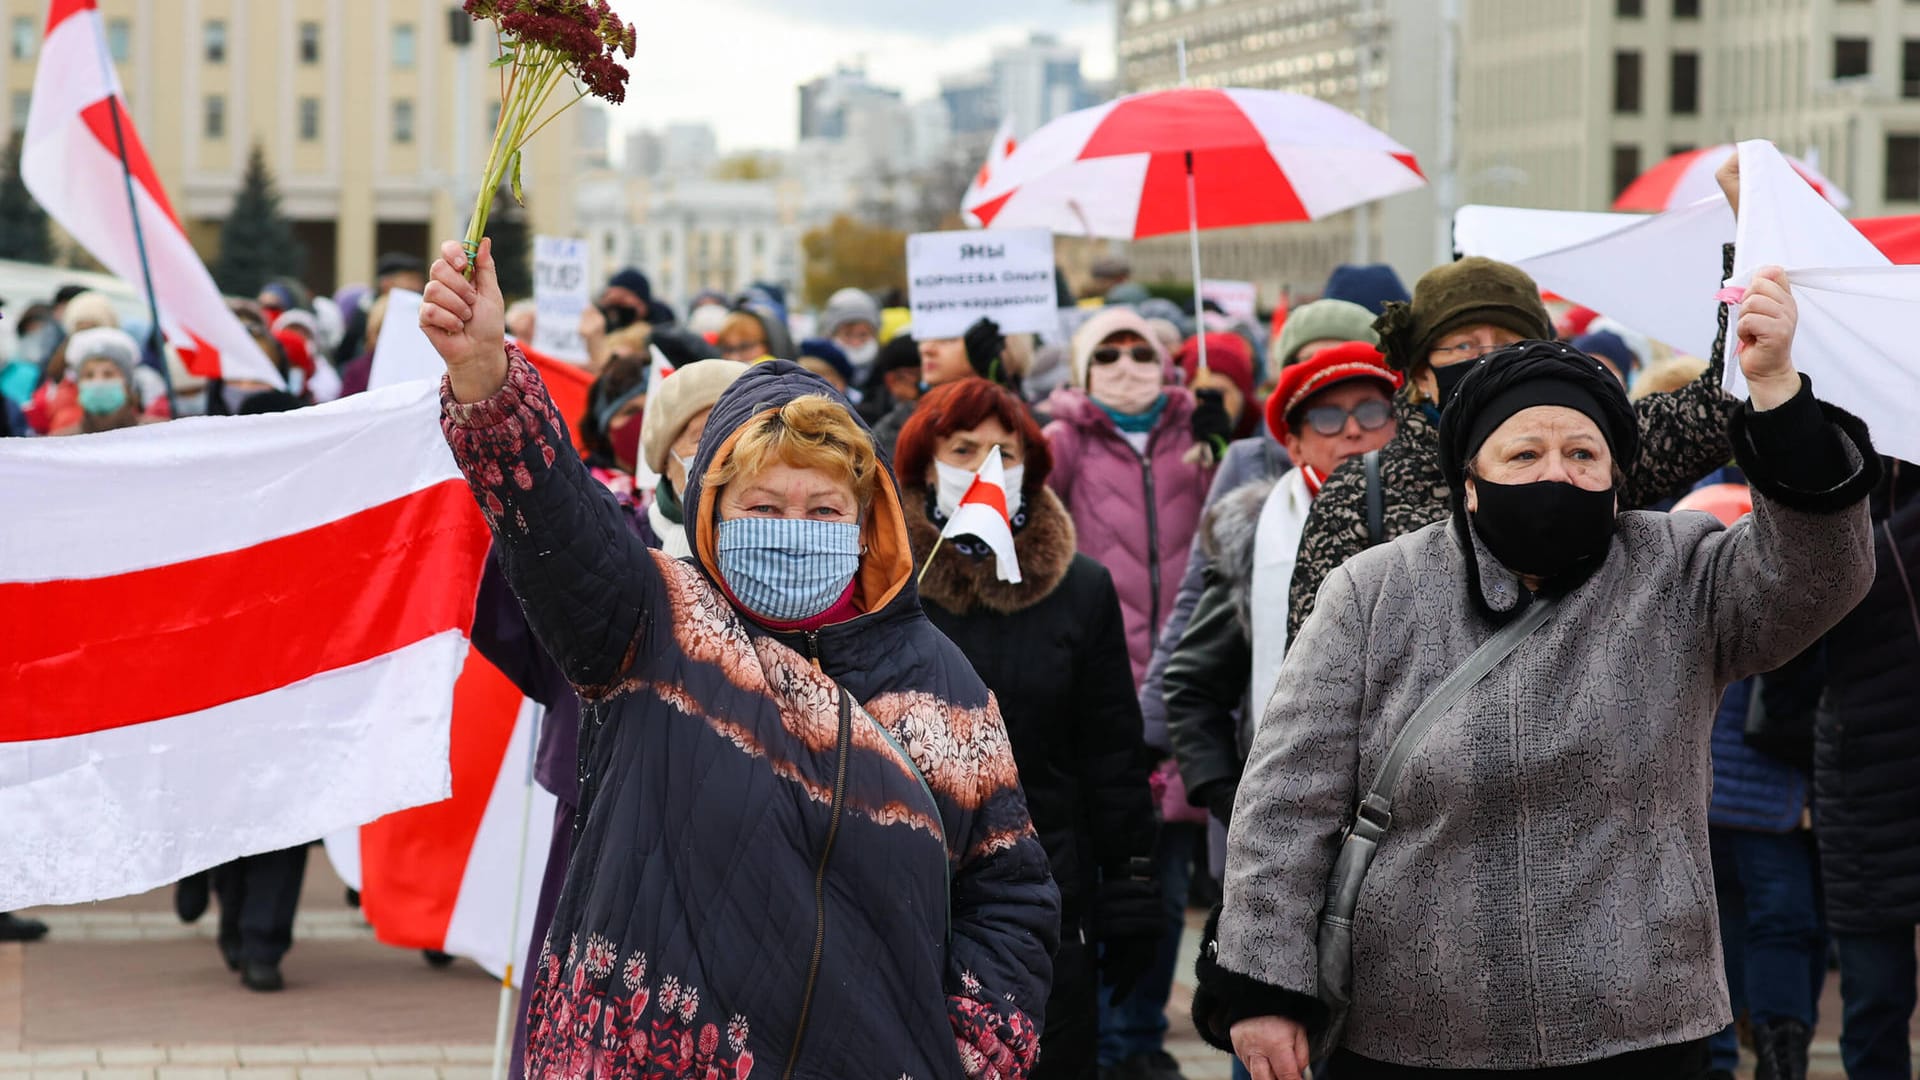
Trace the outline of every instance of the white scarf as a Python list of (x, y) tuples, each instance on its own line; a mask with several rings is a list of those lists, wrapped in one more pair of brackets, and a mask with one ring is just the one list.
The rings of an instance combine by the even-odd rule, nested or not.
[[(656, 498), (648, 503), (647, 512), (649, 521), (661, 542), (661, 548), (672, 557), (676, 559), (684, 559), (691, 555), (691, 550), (684, 525), (670, 521), (661, 510), (659, 500)], [(1284, 618), (1282, 625), (1284, 630)]]
[(1251, 728), (1256, 731), (1278, 679), (1286, 649), (1290, 587), (1305, 524), (1313, 502), (1301, 469), (1293, 468), (1277, 481), (1262, 507), (1256, 528), (1250, 589), (1251, 652), (1250, 704), (1253, 711)]

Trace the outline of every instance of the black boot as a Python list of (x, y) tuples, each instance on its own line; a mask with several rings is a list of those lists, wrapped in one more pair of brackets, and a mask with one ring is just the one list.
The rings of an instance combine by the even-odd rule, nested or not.
[(278, 992), (284, 988), (284, 980), (278, 964), (258, 961), (244, 963), (241, 973), (241, 983), (248, 989), (257, 992)]
[(1811, 1034), (1808, 1026), (1796, 1020), (1786, 1019), (1754, 1025), (1754, 1044), (1756, 1060), (1755, 1080), (1807, 1080)]

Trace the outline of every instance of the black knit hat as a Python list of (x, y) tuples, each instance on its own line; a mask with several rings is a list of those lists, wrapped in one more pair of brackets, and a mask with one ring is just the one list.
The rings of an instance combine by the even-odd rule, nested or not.
[(1414, 372), (1424, 363), (1433, 345), (1448, 334), (1468, 326), (1485, 323), (1503, 327), (1527, 339), (1552, 339), (1552, 323), (1533, 279), (1516, 266), (1477, 256), (1432, 268), (1417, 281), (1411, 303), (1389, 302), (1374, 326), (1390, 365), (1403, 372)]
[(1593, 420), (1607, 442), (1615, 462), (1622, 471), (1630, 471), (1639, 451), (1640, 436), (1637, 416), (1618, 379), (1595, 359), (1562, 342), (1537, 340), (1516, 343), (1487, 353), (1459, 382), (1441, 416), (1438, 435), (1440, 463), (1456, 506), (1463, 505), (1463, 483), (1467, 466), (1491, 433), (1514, 414), (1535, 405), (1556, 405), (1576, 409)]

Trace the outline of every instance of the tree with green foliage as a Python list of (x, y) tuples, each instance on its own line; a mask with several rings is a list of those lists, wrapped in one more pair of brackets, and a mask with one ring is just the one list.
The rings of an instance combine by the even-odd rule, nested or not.
[(267, 282), (279, 277), (300, 277), (305, 267), (305, 251), (294, 236), (291, 222), (283, 216), (275, 183), (258, 143), (253, 148), (234, 206), (221, 228), (219, 255), (212, 272), (220, 289), (228, 295), (254, 297)]
[(56, 254), (47, 215), (27, 189), (20, 174), (23, 131), (17, 127), (0, 160), (0, 258), (39, 264), (52, 264)]

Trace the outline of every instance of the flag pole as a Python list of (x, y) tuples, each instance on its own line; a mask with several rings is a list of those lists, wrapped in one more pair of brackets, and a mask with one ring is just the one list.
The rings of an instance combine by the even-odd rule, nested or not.
[[(1201, 267), (1198, 234), (1197, 202), (1193, 151), (1185, 151), (1186, 186), (1191, 264), (1193, 281), (1193, 302), (1195, 318), (1195, 332), (1198, 348), (1196, 373), (1203, 373), (1209, 370), (1204, 319), (1203, 298), (1201, 292)], [(1188, 86), (1186, 40), (1182, 37), (1177, 40), (1177, 60), (1180, 85), (1184, 88)]]
[(523, 955), (518, 938), (524, 894), (526, 853), (528, 849), (540, 729), (546, 708), (535, 703), (530, 727), (518, 855), (513, 865), (515, 885), (511, 919), (509, 924), (507, 956), (502, 977), (491, 1075), (493, 1080), (504, 1080), (509, 1062), (511, 1040), (515, 1026), (513, 1008), (516, 995), (513, 983), (516, 961)]
[(927, 558), (916, 578), (916, 588), (919, 587), (929, 569), (934, 558), (944, 540), (944, 534), (936, 538), (936, 542), (930, 550)]
[(170, 414), (178, 415), (174, 388), (161, 343), (161, 332), (153, 283), (127, 151), (119, 104), (118, 80), (104, 36), (96, 33), (96, 51), (102, 66), (103, 80), (111, 90), (106, 99), (115, 139), (117, 157), (121, 166), (128, 203), (131, 224), (149, 307), (150, 326), (146, 349), (155, 362), (166, 389)]

